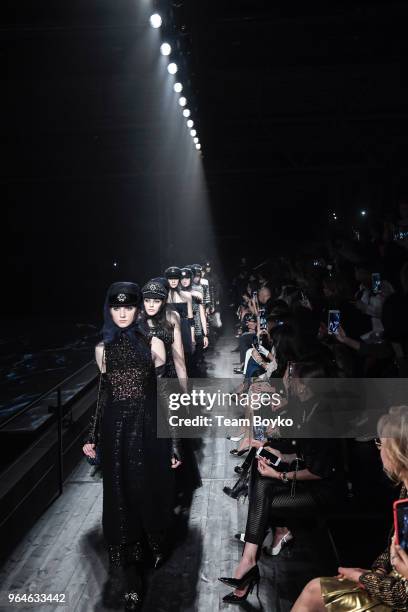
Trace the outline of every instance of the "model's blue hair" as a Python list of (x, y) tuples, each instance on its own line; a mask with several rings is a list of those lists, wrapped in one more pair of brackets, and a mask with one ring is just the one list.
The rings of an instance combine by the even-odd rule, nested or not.
[(132, 344), (136, 345), (136, 338), (142, 336), (145, 340), (147, 339), (142, 326), (140, 325), (136, 314), (135, 318), (131, 324), (125, 328), (121, 328), (114, 323), (110, 310), (109, 297), (111, 288), (109, 288), (104, 302), (103, 315), (104, 321), (101, 333), (102, 333), (103, 342), (106, 344), (112, 343), (119, 340), (120, 336), (124, 334), (128, 337)]

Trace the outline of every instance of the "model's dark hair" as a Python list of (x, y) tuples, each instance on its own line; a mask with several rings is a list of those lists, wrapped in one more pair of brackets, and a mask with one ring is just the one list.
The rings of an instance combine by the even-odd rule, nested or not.
[(168, 311), (166, 301), (162, 298), (162, 303), (156, 315), (150, 317), (147, 313), (143, 305), (141, 316), (141, 324), (143, 325), (143, 329), (147, 334), (149, 330), (148, 319), (151, 319), (154, 327), (158, 327), (163, 328), (172, 333), (174, 327), (167, 319), (166, 315)]
[(287, 324), (283, 324), (272, 329), (270, 333), (272, 344), (275, 348), (275, 356), (278, 367), (274, 374), (277, 377), (282, 377), (285, 372), (288, 361), (296, 361), (298, 354), (296, 343), (296, 336), (292, 326)]

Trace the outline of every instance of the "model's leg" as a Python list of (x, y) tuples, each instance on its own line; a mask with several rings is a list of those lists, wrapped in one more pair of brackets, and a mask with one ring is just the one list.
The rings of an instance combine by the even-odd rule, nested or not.
[[(256, 564), (259, 551), (259, 547), (262, 543), (265, 535), (268, 522), (270, 497), (269, 496), (269, 490), (273, 485), (273, 481), (260, 476), (257, 470), (256, 462), (252, 465), (251, 482), (248, 515), (245, 536), (246, 542), (241, 560), (236, 569), (234, 575), (235, 578), (240, 578), (252, 567)], [(246, 587), (242, 590), (233, 591), (236, 595), (241, 596), (245, 593)]]

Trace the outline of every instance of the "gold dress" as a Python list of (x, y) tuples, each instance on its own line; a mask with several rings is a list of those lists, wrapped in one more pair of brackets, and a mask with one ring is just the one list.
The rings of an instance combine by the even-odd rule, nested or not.
[[(372, 611), (377, 612), (408, 611), (408, 580), (404, 578), (393, 569), (390, 558), (390, 552), (391, 536), (389, 546), (375, 561), (370, 572), (365, 572), (360, 578), (361, 586), (349, 580), (332, 577), (320, 578), (323, 601), (328, 612), (361, 612)], [(400, 497), (402, 499), (407, 497), (407, 491), (403, 486)]]
[(323, 601), (328, 612), (363, 612), (367, 611), (382, 612), (390, 612), (395, 609), (378, 601), (370, 596), (368, 592), (364, 590), (355, 583), (349, 580), (342, 580), (335, 577), (320, 578)]

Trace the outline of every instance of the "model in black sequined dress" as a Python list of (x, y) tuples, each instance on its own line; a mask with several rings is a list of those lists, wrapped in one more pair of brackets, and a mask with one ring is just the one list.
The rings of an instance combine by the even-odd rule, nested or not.
[(103, 487), (103, 533), (108, 544), (118, 546), (116, 554), (126, 556), (133, 550), (137, 550), (144, 539), (152, 543), (161, 542), (171, 523), (174, 493), (174, 475), (170, 465), (171, 455), (170, 440), (157, 438), (156, 377), (149, 342), (141, 336), (137, 336), (134, 343), (123, 333), (116, 342), (105, 344), (106, 377), (104, 410), (101, 422), (100, 442), (102, 461)]

